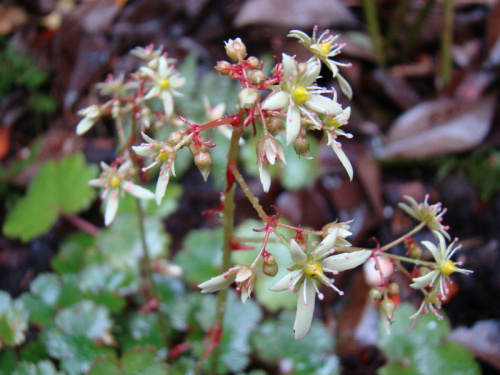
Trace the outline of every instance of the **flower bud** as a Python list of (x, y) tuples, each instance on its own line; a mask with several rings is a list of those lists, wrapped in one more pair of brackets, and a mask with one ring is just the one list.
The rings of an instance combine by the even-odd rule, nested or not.
[(267, 128), (270, 134), (274, 136), (281, 135), (285, 133), (286, 129), (282, 119), (278, 117), (270, 117), (267, 121)]
[(238, 61), (242, 61), (247, 55), (246, 47), (244, 43), (242, 42), (240, 38), (237, 38), (233, 40), (231, 39), (227, 42), (225, 42), (225, 49), (228, 56), (232, 59)]
[(232, 65), (228, 62), (223, 60), (222, 61), (218, 61), (216, 66), (214, 68), (215, 70), (224, 75), (228, 75), (230, 72), (229, 67), (230, 69)]
[(426, 275), (432, 271), (427, 267), (420, 267), (419, 272), (419, 277), (425, 276)]
[(257, 143), (257, 163), (260, 165), (264, 163), (275, 165), (276, 160), (285, 161), (285, 159), (282, 145), (277, 139), (268, 135), (260, 138)]
[(293, 143), (293, 147), (298, 156), (306, 156), (309, 150), (309, 141), (304, 137), (298, 136)]
[(181, 132), (173, 132), (168, 135), (167, 142), (173, 146), (177, 145), (182, 140), (183, 136)]
[(207, 181), (207, 180), (212, 168), (212, 160), (211, 156), (208, 152), (204, 151), (198, 153), (194, 156), (194, 160), (195, 164), (201, 173), (205, 181)]
[(248, 71), (247, 77), (248, 75), (248, 81), (253, 84), (260, 85), (265, 81), (267, 77), (266, 77), (265, 73), (260, 70), (253, 70), (249, 72)]
[(380, 302), (379, 306), (379, 310), (382, 320), (387, 322), (390, 324), (394, 323), (395, 317), (396, 306), (395, 303), (390, 299), (385, 299)]
[(253, 108), (258, 100), (259, 99), (258, 90), (252, 87), (247, 87), (249, 88), (244, 88), (238, 95), (238, 102), (239, 108), (243, 108), (248, 109)]
[(387, 290), (389, 295), (394, 296), (399, 295), (400, 291), (400, 286), (396, 283), (390, 283), (388, 286)]
[(414, 242), (409, 247), (409, 256), (414, 259), (421, 259), (423, 252), (421, 248), (418, 244)]
[(380, 300), (382, 298), (383, 294), (379, 289), (373, 288), (369, 291), (369, 298), (374, 301)]
[(254, 56), (249, 56), (247, 60), (248, 64), (254, 68), (258, 68), (260, 64), (260, 63), (259, 59)]
[(264, 260), (262, 268), (263, 273), (267, 275), (272, 277), (276, 275), (278, 271), (278, 265), (274, 256), (273, 255), (269, 255), (269, 256), (264, 258)]
[(189, 149), (190, 151), (193, 156), (199, 154), (197, 153), (203, 152), (206, 150), (206, 146), (200, 143), (196, 142), (192, 142), (191, 144), (190, 142)]

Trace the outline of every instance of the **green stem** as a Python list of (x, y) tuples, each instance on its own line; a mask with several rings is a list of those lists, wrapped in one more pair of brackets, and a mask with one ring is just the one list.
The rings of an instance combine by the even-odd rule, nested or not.
[(442, 36), (440, 58), (440, 70), (441, 84), (443, 88), (447, 86), (450, 82), (452, 73), (452, 59), (451, 54), (453, 39), (453, 29), (454, 17), (453, 0), (444, 0), (443, 8), (444, 18), (443, 32)]
[[(144, 259), (143, 266), (144, 272), (149, 285), (149, 290), (153, 298), (159, 303), (160, 299), (155, 283), (153, 279), (153, 274), (151, 266), (151, 260), (150, 255), (149, 248), (146, 241), (145, 231), (144, 216), (144, 212), (140, 201), (137, 197), (136, 202), (137, 210), (137, 214), (139, 225), (140, 238), (143, 251), (144, 255)], [(159, 328), (166, 348), (169, 348), (169, 343), (168, 332), (167, 327), (163, 318), (160, 308), (159, 307), (155, 310), (157, 316)]]
[(403, 59), (407, 59), (410, 49), (414, 46), (415, 42), (420, 34), (420, 32), (428, 17), (433, 5), (434, 5), (434, 0), (426, 0), (425, 4), (421, 9), (415, 21), (411, 27), (408, 33), (405, 44), (402, 47), (401, 55)]
[(379, 22), (377, 17), (376, 4), (374, 0), (363, 0), (362, 5), (364, 16), (368, 31), (372, 40), (375, 54), (380, 68), (385, 69), (386, 65), (386, 58), (383, 46)]
[[(234, 227), (234, 212), (235, 204), (234, 200), (235, 190), (234, 186), (226, 192), (224, 196), (223, 223), (223, 243), (222, 270), (227, 270), (231, 265), (231, 248), (230, 244), (233, 237)], [(239, 140), (243, 132), (242, 123), (234, 128), (231, 137), (228, 155), (228, 168), (236, 164), (237, 160)], [(218, 292), (216, 307), (216, 314), (214, 327), (218, 327), (223, 328), (223, 322), (226, 308), (228, 289), (225, 288)], [(215, 375), (221, 352), (221, 348), (218, 344), (214, 349), (212, 354), (210, 364), (210, 373)], [(229, 184), (229, 180), (225, 183)]]
[(389, 26), (386, 36), (386, 46), (388, 50), (391, 47), (399, 33), (401, 32), (402, 25), (405, 18), (405, 14), (407, 13), (409, 9), (411, 4), (411, 0), (401, 0), (399, 3), (394, 15)]
[(434, 266), (437, 265), (433, 262), (424, 261), (417, 259), (410, 258), (393, 254), (389, 253), (382, 253), (379, 255), (388, 258), (405, 262), (413, 263), (413, 264), (425, 266)]
[(395, 246), (404, 241), (407, 237), (411, 236), (422, 229), (426, 224), (424, 223), (426, 222), (422, 222), (413, 229), (404, 235), (395, 240), (388, 244), (380, 248), (379, 250), (383, 252)]
[[(233, 166), (232, 171), (235, 178), (238, 182), (247, 198), (251, 203), (253, 207), (257, 212), (260, 217), (264, 222), (264, 223), (268, 224), (270, 220), (268, 215), (265, 212), (262, 207), (258, 202), (257, 199), (251, 191), (246, 182), (241, 174), (235, 166)], [(278, 232), (277, 227), (273, 227), (273, 232), (277, 237), (280, 241), (282, 243), (288, 248), (290, 246), (287, 240)]]

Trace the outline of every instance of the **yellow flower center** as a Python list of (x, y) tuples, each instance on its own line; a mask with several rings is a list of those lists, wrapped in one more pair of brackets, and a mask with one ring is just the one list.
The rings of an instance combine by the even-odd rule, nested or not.
[(459, 270), (451, 260), (447, 260), (441, 264), (440, 269), (441, 273), (447, 276)]
[(164, 90), (169, 88), (170, 87), (170, 83), (168, 79), (166, 78), (162, 78), (159, 82), (159, 84), (162, 90), (163, 88)]
[(320, 53), (323, 55), (326, 55), (330, 53), (330, 49), (332, 45), (333, 41), (332, 39), (331, 41), (330, 41), (326, 43), (320, 43), (318, 44)]
[(293, 91), (292, 96), (292, 100), (296, 103), (300, 105), (304, 104), (309, 98), (311, 94), (307, 91), (306, 87), (302, 86), (297, 86)]
[(304, 271), (307, 276), (312, 277), (316, 277), (324, 273), (323, 272), (322, 266), (319, 263), (315, 262), (312, 263), (308, 263), (306, 266)]
[(159, 154), (158, 153), (157, 160), (158, 160), (162, 162), (163, 162), (167, 161), (168, 157), (168, 153), (166, 152), (162, 149)]
[(120, 179), (118, 176), (114, 176), (109, 179), (109, 186), (112, 188), (118, 188), (120, 185), (121, 180)]

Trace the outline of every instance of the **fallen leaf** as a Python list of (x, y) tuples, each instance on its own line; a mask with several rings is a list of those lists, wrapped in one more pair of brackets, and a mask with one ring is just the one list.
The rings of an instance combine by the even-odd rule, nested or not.
[(460, 99), (443, 98), (422, 103), (407, 111), (396, 120), (390, 129), (385, 146), (381, 147), (377, 156), (384, 159), (400, 157), (419, 158), (434, 156), (452, 152), (461, 152), (474, 148), (482, 142), (490, 129), (496, 102), (496, 94), (476, 101), (467, 101)]
[(350, 27), (355, 26), (358, 22), (346, 6), (339, 0), (316, 0), (312, 1), (292, 0), (282, 1), (284, 0), (248, 0), (241, 8), (235, 19), (234, 23), (236, 27), (242, 27), (254, 24), (262, 24), (287, 27), (291, 28), (296, 27), (311, 27), (317, 24), (322, 25)]

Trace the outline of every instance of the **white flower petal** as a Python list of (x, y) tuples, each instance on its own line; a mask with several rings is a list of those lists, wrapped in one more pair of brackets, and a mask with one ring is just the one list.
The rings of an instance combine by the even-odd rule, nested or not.
[(287, 290), (290, 285), (292, 285), (295, 280), (303, 274), (303, 269), (298, 269), (300, 270), (295, 270), (286, 274), (284, 277), (270, 287), (269, 290), (277, 292)]
[(279, 110), (284, 108), (289, 105), (290, 99), (290, 95), (287, 93), (283, 91), (279, 91), (267, 97), (264, 101), (262, 105), (262, 109), (269, 110)]
[(152, 154), (152, 149), (148, 146), (132, 146), (133, 149), (136, 154), (143, 157), (146, 157)]
[(307, 258), (306, 254), (296, 242), (293, 238), (291, 242), (289, 250), (290, 252), (291, 257), (294, 263), (300, 266), (301, 266), (305, 265)]
[(324, 96), (318, 94), (314, 94), (305, 102), (305, 106), (315, 112), (324, 114), (333, 115), (337, 115), (342, 113), (342, 109), (340, 105), (336, 102)]
[(198, 288), (202, 289), (200, 293), (209, 293), (217, 291), (222, 289), (228, 286), (234, 282), (236, 277), (236, 272), (231, 273), (227, 273), (212, 278), (198, 285)]
[(304, 73), (298, 82), (298, 85), (304, 86), (306, 87), (312, 85), (317, 79), (319, 75), (321, 68), (321, 64), (319, 60), (315, 59), (313, 60), (309, 60), (306, 72)]
[(165, 115), (169, 118), (170, 118), (173, 113), (173, 99), (171, 94), (167, 91), (162, 91), (161, 96), (164, 108)]
[(305, 337), (308, 333), (310, 329), (313, 317), (314, 308), (315, 304), (315, 289), (313, 285), (314, 281), (306, 277), (302, 286), (298, 294), (297, 308), (296, 317), (294, 325), (294, 336), (295, 340), (299, 340)]
[(283, 71), (284, 73), (283, 77), (287, 84), (290, 79), (293, 80), (296, 78), (297, 74), (297, 70), (296, 63), (294, 58), (284, 53), (282, 55), (283, 59), (282, 60)]
[(77, 125), (76, 129), (76, 133), (77, 135), (81, 135), (83, 134), (92, 128), (96, 121), (96, 120), (89, 117), (84, 117)]
[(344, 167), (351, 181), (352, 181), (353, 175), (353, 169), (351, 164), (349, 160), (345, 154), (342, 148), (340, 143), (333, 140), (331, 145), (333, 150), (334, 151)]
[(432, 242), (428, 241), (422, 241), (422, 244), (426, 246), (428, 250), (432, 253), (433, 257), (437, 262), (440, 257), (440, 254), (438, 249)]
[(353, 93), (352, 89), (349, 83), (348, 82), (342, 75), (338, 74), (337, 73), (336, 77), (339, 83), (341, 90), (347, 97), (350, 101), (352, 99)]
[(323, 268), (339, 271), (343, 271), (345, 270), (354, 268), (363, 263), (371, 256), (372, 252), (368, 250), (362, 250), (354, 252), (350, 252), (334, 255), (326, 258), (320, 263)]
[(158, 75), (163, 78), (164, 77), (167, 75), (168, 64), (167, 60), (164, 56), (160, 56), (159, 60), (158, 69)]
[(435, 278), (440, 275), (440, 271), (438, 270), (434, 270), (423, 276), (415, 278), (412, 279), (413, 283), (409, 286), (415, 289), (420, 289), (424, 288), (434, 282)]
[(299, 108), (295, 105), (290, 105), (287, 112), (286, 123), (286, 144), (287, 146), (294, 142), (299, 134), (300, 130), (300, 112)]
[(333, 248), (337, 239), (338, 233), (338, 228), (335, 228), (334, 230), (325, 237), (314, 251), (314, 255), (315, 259), (319, 259), (320, 258)]
[(148, 100), (149, 99), (157, 97), (160, 93), (160, 90), (155, 86), (144, 96), (144, 99)]
[(101, 178), (96, 178), (98, 179), (93, 179), (88, 181), (88, 184), (94, 187), (102, 188), (106, 185), (106, 181), (105, 180)]
[(439, 250), (438, 254), (439, 258), (435, 258), (438, 263), (441, 263), (447, 260), (447, 254), (446, 256), (447, 250), (446, 241), (444, 237), (441, 233), (437, 231), (433, 231), (434, 235), (436, 236), (439, 241), (439, 245), (438, 250)]
[(305, 33), (299, 30), (291, 30), (287, 36), (299, 39), (299, 40), (309, 46), (311, 45), (311, 38)]
[(156, 141), (143, 132), (141, 132), (141, 134), (144, 140), (145, 140), (149, 143), (152, 144), (156, 143), (154, 142)]
[(154, 199), (156, 195), (147, 189), (140, 186), (134, 184), (130, 182), (126, 182), (123, 187), (125, 191), (129, 193), (137, 198), (144, 199)]
[(268, 192), (270, 187), (271, 181), (270, 171), (268, 163), (264, 163), (259, 165), (259, 174), (263, 189), (264, 192)]
[(108, 226), (112, 223), (116, 215), (119, 203), (118, 192), (116, 189), (110, 192), (108, 197), (106, 201), (105, 213), (104, 217), (105, 225)]
[(163, 164), (160, 170), (160, 172), (158, 178), (155, 192), (156, 202), (158, 206), (160, 205), (163, 198), (164, 197), (169, 180), (171, 171), (170, 168), (168, 168), (166, 164)]
[(120, 174), (118, 175), (127, 174), (129, 170), (130, 170), (132, 166), (132, 162), (130, 160), (127, 160), (118, 168), (117, 173)]
[(328, 59), (325, 59), (323, 60), (325, 64), (332, 72), (333, 77), (336, 77), (338, 73), (338, 68), (336, 64), (332, 60)]

